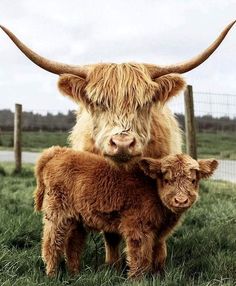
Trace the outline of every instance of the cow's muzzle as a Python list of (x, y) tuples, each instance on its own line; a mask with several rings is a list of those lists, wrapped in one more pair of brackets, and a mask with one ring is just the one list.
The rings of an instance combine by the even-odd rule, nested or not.
[(133, 157), (136, 157), (141, 156), (141, 153), (137, 145), (138, 145), (136, 139), (132, 135), (126, 134), (121, 134), (116, 134), (112, 136), (109, 142), (109, 147), (108, 145), (107, 151), (105, 155), (109, 156), (112, 160), (123, 163), (130, 161)]

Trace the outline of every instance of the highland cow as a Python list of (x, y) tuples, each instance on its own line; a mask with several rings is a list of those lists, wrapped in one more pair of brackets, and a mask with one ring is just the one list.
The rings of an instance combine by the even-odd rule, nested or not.
[[(32, 51), (11, 32), (7, 28), (0, 26), (16, 45), (29, 59), (42, 68), (60, 76), (58, 85), (60, 90), (80, 105), (76, 124), (70, 137), (71, 144), (74, 149), (103, 155), (111, 159), (118, 164), (122, 163), (129, 164), (140, 155), (156, 158), (160, 158), (173, 153), (181, 153), (181, 133), (177, 122), (165, 103), (184, 88), (185, 83), (180, 75), (194, 69), (205, 61), (219, 46), (235, 22), (228, 25), (214, 42), (205, 50), (197, 56), (182, 63), (165, 66), (160, 66), (153, 64), (136, 64), (132, 63), (116, 64), (112, 63), (104, 64), (95, 64), (82, 66), (65, 64), (49, 60)], [(105, 232), (106, 262), (110, 264), (115, 263), (119, 257), (118, 250), (120, 236)], [(76, 252), (76, 231), (70, 235), (74, 245), (73, 251)], [(78, 253), (81, 250), (78, 245)]]
[[(138, 162), (142, 171), (138, 168), (131, 172), (123, 171), (110, 163), (101, 156), (96, 155), (86, 152), (81, 152), (66, 148), (52, 147), (42, 154), (36, 166), (37, 188), (35, 192), (35, 210), (44, 212), (44, 227), (42, 249), (42, 254), (46, 267), (46, 271), (49, 276), (55, 275), (60, 257), (65, 254), (70, 272), (75, 273), (79, 271), (80, 261), (80, 255), (86, 238), (86, 234), (89, 229), (113, 233), (117, 233), (125, 239), (127, 258), (129, 268), (129, 277), (137, 277), (149, 271), (162, 271), (164, 266), (167, 253), (166, 248), (166, 240), (177, 224), (183, 213), (194, 204), (198, 197), (199, 180), (210, 176), (217, 167), (217, 161), (212, 159), (196, 161), (189, 156), (184, 154), (166, 156), (162, 159), (143, 158)], [(73, 246), (70, 239), (72, 230), (77, 232), (78, 244), (80, 251), (72, 252)], [(147, 176), (140, 174), (144, 172)]]

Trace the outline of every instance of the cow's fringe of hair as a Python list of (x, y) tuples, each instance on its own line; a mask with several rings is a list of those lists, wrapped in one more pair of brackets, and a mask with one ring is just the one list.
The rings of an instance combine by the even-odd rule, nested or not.
[(122, 64), (102, 64), (96, 65), (89, 75), (88, 83), (86, 87), (86, 92), (89, 99), (95, 103), (100, 104), (109, 108), (118, 108), (126, 111), (136, 109), (139, 107), (143, 107), (146, 103), (151, 102), (155, 94), (158, 85), (152, 80), (148, 71), (144, 65), (132, 63), (124, 63)]

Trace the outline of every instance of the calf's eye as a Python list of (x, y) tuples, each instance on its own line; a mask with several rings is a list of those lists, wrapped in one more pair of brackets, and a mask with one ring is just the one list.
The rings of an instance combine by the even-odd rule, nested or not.
[(168, 179), (164, 179), (164, 183), (167, 184), (169, 183), (169, 180)]
[(193, 179), (192, 182), (192, 184), (195, 184), (196, 183), (196, 179)]

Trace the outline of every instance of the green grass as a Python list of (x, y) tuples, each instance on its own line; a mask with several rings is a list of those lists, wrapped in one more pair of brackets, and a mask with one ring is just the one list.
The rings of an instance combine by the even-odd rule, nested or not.
[(220, 159), (227, 159), (236, 160), (236, 134), (234, 133), (198, 133), (197, 135), (198, 151), (199, 157), (204, 158), (214, 157)]
[(86, 250), (83, 256), (81, 274), (70, 278), (62, 266), (57, 278), (49, 279), (44, 275), (44, 266), (40, 256), (40, 240), (42, 227), (41, 216), (34, 213), (32, 195), (35, 185), (35, 181), (33, 176), (32, 165), (25, 166), (22, 175), (12, 175), (13, 165), (9, 164), (4, 164), (5, 175), (0, 173), (0, 285), (8, 286), (65, 285), (97, 286), (102, 285), (135, 285), (144, 286), (159, 285), (184, 286), (199, 285), (203, 286), (230, 285), (236, 285), (236, 185), (220, 182), (205, 181), (201, 188), (201, 199), (187, 214), (183, 223), (168, 241), (168, 257), (165, 277), (161, 280), (157, 277), (149, 277), (137, 282), (132, 283), (126, 279), (125, 274), (119, 273), (103, 265), (104, 255), (104, 249), (101, 235), (97, 234), (89, 238)]
[[(236, 134), (227, 132), (229, 133), (198, 133), (197, 136), (198, 150), (198, 154), (199, 158), (205, 158), (214, 157), (220, 159), (229, 159), (236, 160), (236, 155), (235, 140)], [(65, 132), (47, 132), (43, 131), (41, 132), (23, 132), (23, 150), (28, 151), (42, 151), (42, 149), (49, 147), (53, 145), (67, 146), (68, 144), (67, 139), (69, 134)], [(0, 150), (12, 149), (13, 143), (13, 132), (2, 132), (0, 136)]]
[[(28, 151), (40, 151), (45, 148), (47, 148), (53, 145), (67, 146), (67, 143), (68, 133), (64, 132), (49, 132), (43, 131), (41, 132), (23, 132), (22, 135), (22, 142), (23, 150)], [(13, 145), (13, 132), (2, 132), (0, 136), (0, 147), (2, 150), (5, 149), (12, 149)]]

